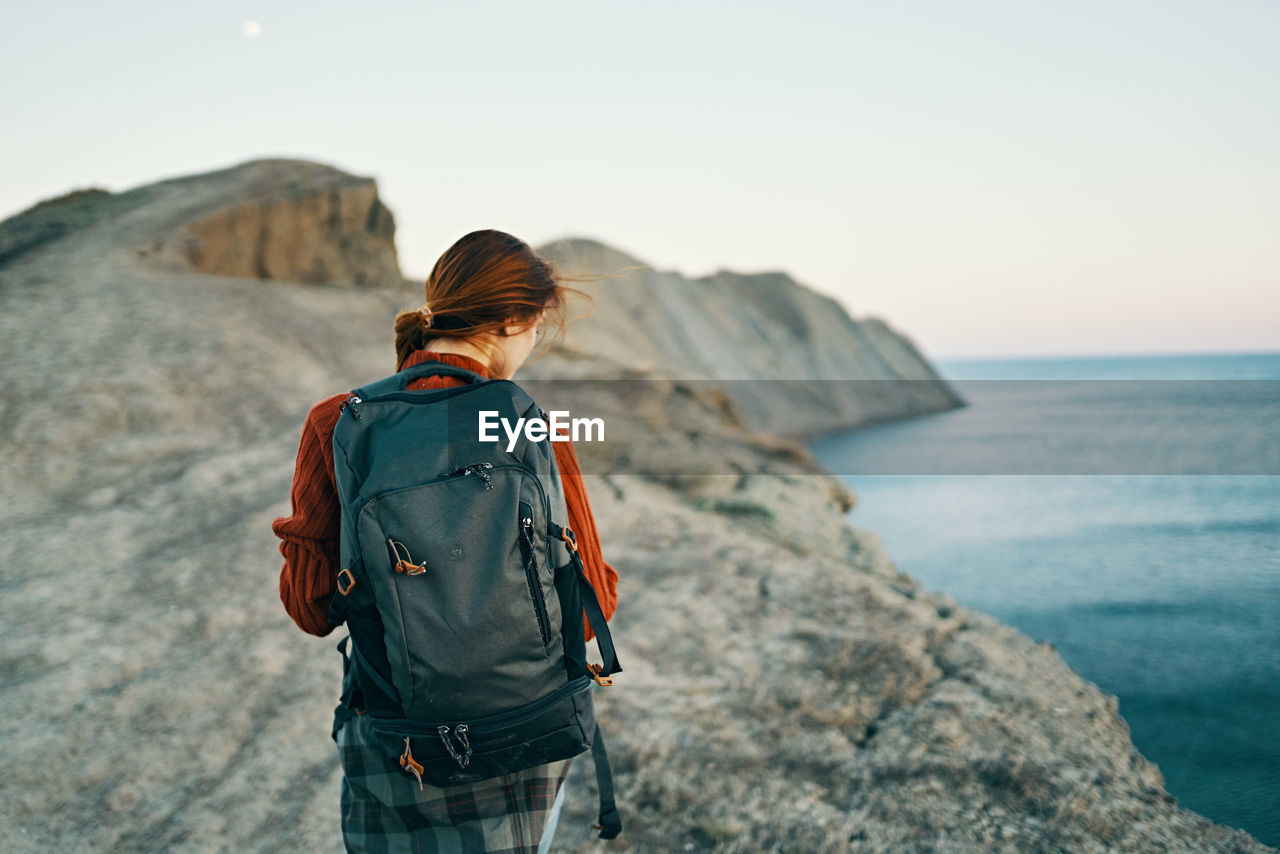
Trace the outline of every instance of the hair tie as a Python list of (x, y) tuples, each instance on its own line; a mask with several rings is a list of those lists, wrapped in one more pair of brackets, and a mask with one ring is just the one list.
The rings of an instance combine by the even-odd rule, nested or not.
[(417, 311), (419, 316), (421, 325), (425, 328), (429, 328), (431, 324), (432, 311), (426, 306), (424, 306)]

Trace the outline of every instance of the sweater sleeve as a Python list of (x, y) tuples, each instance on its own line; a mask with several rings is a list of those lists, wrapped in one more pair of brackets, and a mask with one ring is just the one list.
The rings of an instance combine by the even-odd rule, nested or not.
[[(587, 578), (594, 588), (606, 619), (612, 618), (617, 606), (617, 571), (604, 560), (598, 533), (592, 513), (579, 462), (572, 442), (554, 442), (553, 446), (564, 489), (569, 517), (569, 527), (574, 531)], [(585, 637), (590, 641), (594, 635), (588, 623)]]
[(292, 515), (274, 520), (272, 529), (281, 540), (279, 548), (284, 559), (279, 582), (279, 594), (286, 611), (303, 631), (320, 636), (328, 635), (335, 627), (328, 622), (329, 603), (336, 589), (339, 558), (340, 519), (338, 498), (333, 475), (332, 450), (329, 441), (332, 429), (325, 429), (330, 411), (337, 406), (333, 399), (320, 402), (309, 412), (302, 431), (291, 491)]

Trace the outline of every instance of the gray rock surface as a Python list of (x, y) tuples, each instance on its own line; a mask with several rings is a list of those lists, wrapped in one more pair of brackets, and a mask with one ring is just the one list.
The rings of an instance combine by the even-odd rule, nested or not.
[[(273, 517), (285, 514), (299, 426), (311, 402), (389, 371), (392, 317), (417, 296), (398, 289), (296, 284), (198, 272), (180, 256), (138, 252), (204, 208), (170, 182), (143, 189), (108, 211), (62, 211), (75, 226), (23, 247), (0, 266), (0, 348), (5, 372), (0, 411), (8, 428), (0, 439), (0, 675), (0, 851), (338, 851), (338, 768), (328, 730), (339, 679), (338, 632), (322, 640), (299, 632), (279, 606)], [(751, 432), (722, 393), (653, 371), (643, 385), (586, 384), (582, 405), (603, 413), (642, 412), (624, 435), (636, 453), (718, 461), (716, 472), (645, 477), (620, 473), (619, 446), (581, 448), (606, 556), (619, 572), (621, 604), (612, 624), (626, 671), (599, 696), (627, 831), (608, 846), (590, 837), (593, 795), (589, 760), (575, 761), (558, 841), (565, 851), (875, 851), (1262, 851), (1257, 841), (1178, 807), (1166, 793), (1158, 770), (1135, 751), (1113, 699), (1080, 678), (1049, 648), (921, 588), (896, 570), (874, 535), (844, 522), (853, 497), (796, 445)], [(541, 377), (632, 371), (566, 351), (539, 362)]]

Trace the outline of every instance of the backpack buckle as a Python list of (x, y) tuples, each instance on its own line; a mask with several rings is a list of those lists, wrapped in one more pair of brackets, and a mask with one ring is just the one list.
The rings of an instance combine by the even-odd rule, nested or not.
[(402, 768), (413, 775), (417, 779), (421, 791), (423, 789), (422, 774), (424, 767), (413, 758), (410, 748), (410, 738), (404, 737), (405, 751), (399, 758), (399, 762)]
[[(339, 593), (345, 597), (348, 595), (355, 585), (355, 580), (354, 576), (349, 569), (344, 568), (337, 574), (337, 588)], [(348, 583), (343, 587), (343, 578), (345, 574)]]
[(560, 530), (560, 537), (570, 551), (575, 553), (579, 550), (576, 541), (576, 536), (570, 528), (563, 526)]
[(591, 677), (597, 685), (606, 687), (614, 685), (612, 677), (603, 675), (602, 670), (602, 666), (588, 661), (587, 668), (590, 673)]

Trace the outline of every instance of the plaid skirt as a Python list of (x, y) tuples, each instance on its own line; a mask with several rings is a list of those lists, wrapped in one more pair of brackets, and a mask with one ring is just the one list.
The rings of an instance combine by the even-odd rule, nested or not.
[(536, 854), (549, 813), (572, 760), (563, 760), (471, 784), (441, 788), (419, 783), (385, 752), (371, 731), (365, 715), (355, 715), (342, 724), (335, 737), (343, 774), (340, 802), (343, 839), (348, 851), (387, 854), (394, 852), (421, 852), (425, 854), (481, 854)]

